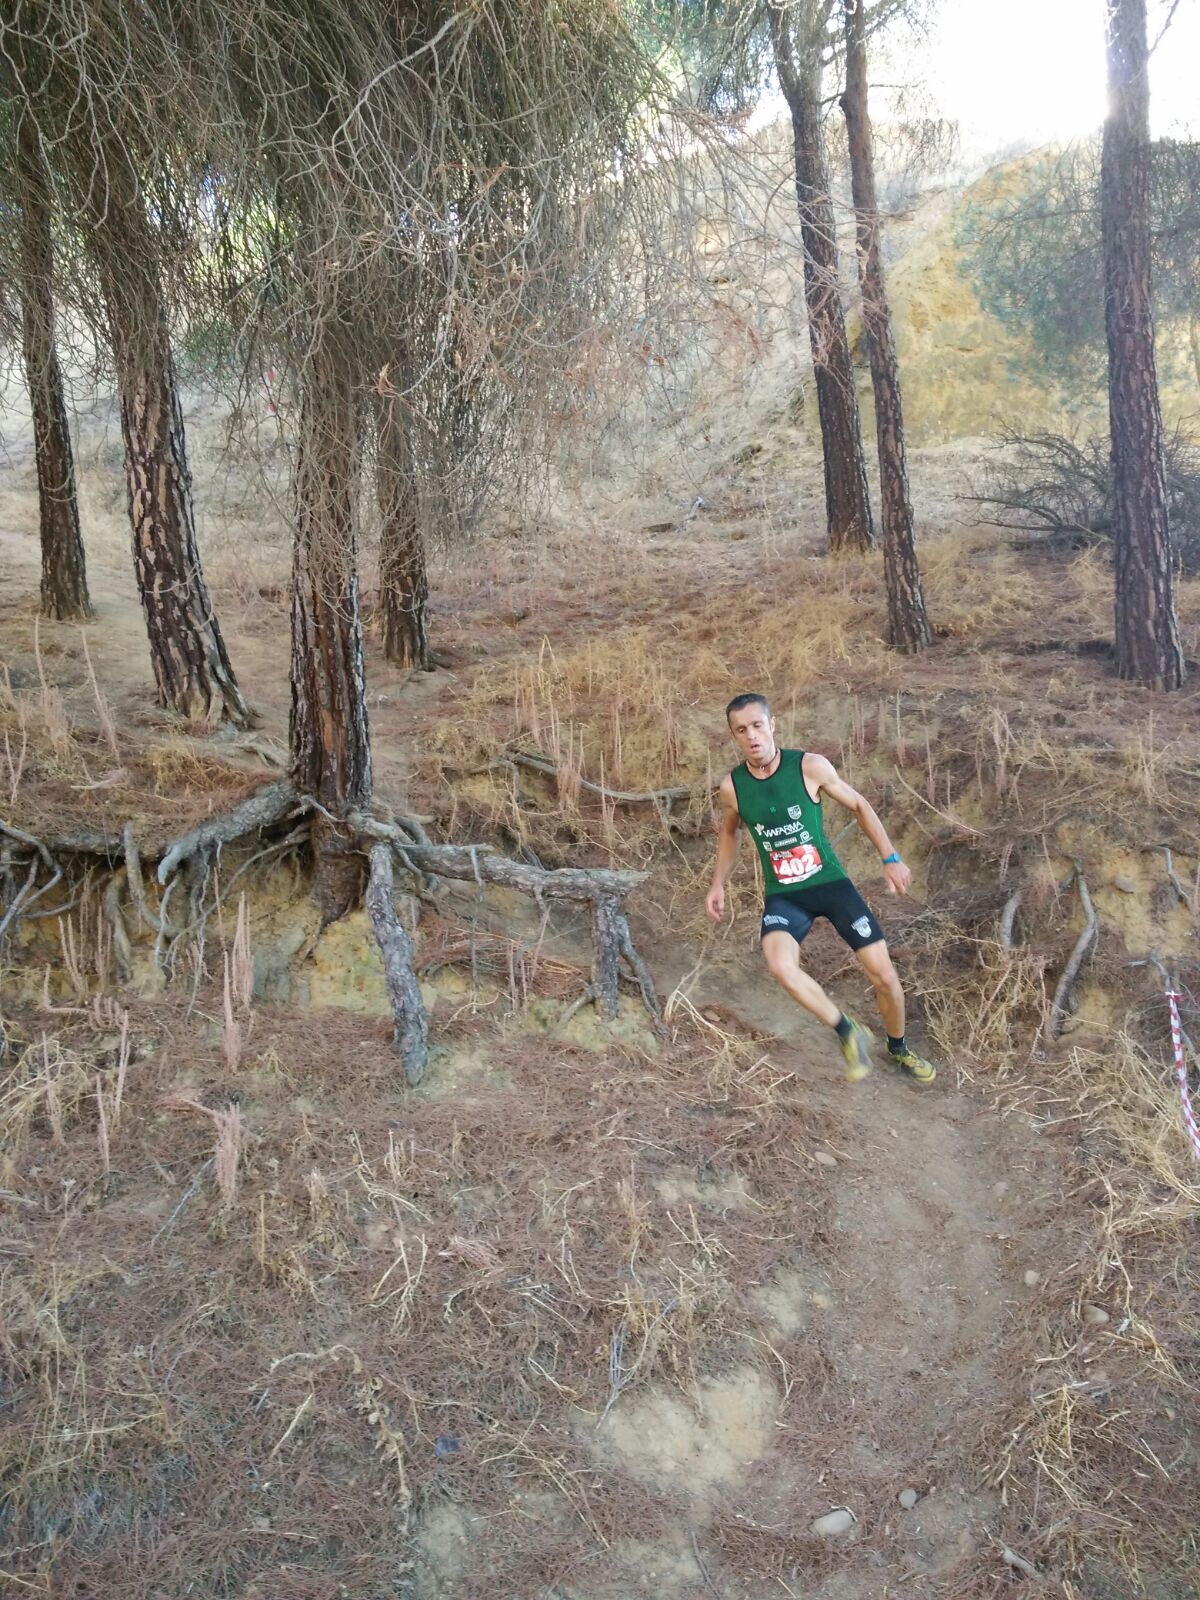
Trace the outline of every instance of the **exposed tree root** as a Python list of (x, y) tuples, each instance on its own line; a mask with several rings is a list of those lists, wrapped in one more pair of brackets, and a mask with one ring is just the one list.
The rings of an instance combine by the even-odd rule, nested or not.
[(161, 858), (157, 871), (158, 883), (164, 886), (183, 860), (202, 851), (206, 853), (218, 846), (238, 840), (282, 820), (286, 816), (312, 810), (312, 799), (301, 795), (289, 781), (282, 780), (263, 787), (233, 809), (209, 820), (174, 842)]
[(393, 897), (394, 888), (391, 845), (381, 841), (372, 846), (370, 853), (370, 872), (366, 892), (366, 904), (383, 957), (385, 973), (395, 1021), (394, 1042), (403, 1062), (409, 1084), (417, 1084), (423, 1076), (428, 1058), (428, 1025), (427, 1016), (413, 967), (413, 944), (395, 908)]
[(1085, 878), (1077, 865), (1074, 876), (1079, 889), (1080, 899), (1086, 918), (1085, 926), (1073, 949), (1057, 986), (1051, 1006), (1048, 1027), (1049, 1036), (1053, 1041), (1060, 1036), (1066, 1017), (1074, 984), (1084, 960), (1090, 951), (1098, 932), (1098, 921)]
[(366, 837), (390, 844), (405, 867), (415, 875), (421, 872), (520, 889), (542, 906), (546, 899), (569, 900), (591, 904), (595, 945), (593, 979), (587, 995), (609, 1020), (616, 1015), (619, 998), (620, 962), (624, 956), (638, 992), (657, 1027), (660, 1023), (660, 1013), (650, 973), (635, 948), (622, 907), (623, 897), (645, 879), (645, 872), (574, 868), (546, 869), (502, 855), (488, 847), (419, 843), (413, 836), (415, 825), (411, 819), (389, 822), (358, 812), (350, 820)]
[(1023, 891), (1019, 888), (1006, 902), (1002, 912), (999, 929), (999, 941), (1003, 949), (1010, 951), (1014, 949), (1014, 933), (1015, 919), (1020, 906)]
[[(393, 870), (396, 862), (410, 875), (416, 894), (427, 899), (445, 878), (506, 887), (531, 895), (545, 913), (547, 901), (571, 901), (591, 907), (595, 947), (592, 977), (581, 1002), (593, 1001), (608, 1020), (617, 1015), (621, 979), (631, 982), (657, 1028), (663, 1026), (652, 977), (635, 947), (623, 907), (624, 897), (647, 877), (644, 872), (578, 868), (551, 869), (505, 856), (489, 846), (433, 843), (421, 818), (355, 812), (339, 822), (321, 813), (324, 828), (337, 830), (339, 848), (355, 877), (354, 899), (361, 895), (361, 857), (371, 861), (365, 901), (381, 951), (396, 1025), (395, 1041), (410, 1082), (418, 1082), (428, 1058), (428, 1024), (414, 972), (412, 941), (395, 911)], [(212, 903), (226, 900), (235, 882), (255, 864), (304, 843), (316, 848), (308, 821), (273, 839), (269, 833), (283, 823), (321, 810), (286, 779), (266, 785), (225, 814), (212, 818), (168, 844), (154, 872), (162, 893), (156, 915), (146, 895), (142, 857), (129, 822), (119, 836), (75, 835), (48, 844), (3, 822), (0, 831), (20, 848), (5, 851), (3, 885), (8, 904), (0, 921), (0, 934), (15, 930), (26, 909), (63, 878), (56, 851), (99, 856), (112, 870), (100, 901), (120, 982), (128, 981), (134, 964), (129, 915), (154, 935), (154, 965), (169, 978), (175, 974), (184, 947), (194, 962), (196, 986), (203, 971), (204, 933)], [(253, 845), (262, 841), (222, 889), (210, 890), (211, 867), (225, 845)], [(12, 887), (17, 866), (27, 875), (21, 887)], [(51, 874), (48, 882), (36, 887), (43, 868)], [(186, 893), (186, 906), (179, 911), (179, 893)]]

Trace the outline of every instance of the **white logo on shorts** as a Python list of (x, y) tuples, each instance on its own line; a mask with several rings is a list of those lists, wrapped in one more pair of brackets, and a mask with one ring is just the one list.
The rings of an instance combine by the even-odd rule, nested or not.
[(852, 924), (853, 931), (862, 937), (866, 937), (872, 932), (870, 919), (866, 916), (862, 916)]
[(780, 926), (787, 927), (787, 919), (783, 917), (775, 915), (767, 915), (763, 917), (764, 925)]

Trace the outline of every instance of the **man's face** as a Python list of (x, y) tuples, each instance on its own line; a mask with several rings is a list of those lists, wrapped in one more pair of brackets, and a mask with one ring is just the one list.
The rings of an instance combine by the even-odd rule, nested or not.
[(775, 720), (761, 703), (756, 702), (731, 713), (729, 720), (732, 735), (743, 756), (756, 764), (763, 764), (772, 757), (775, 747)]

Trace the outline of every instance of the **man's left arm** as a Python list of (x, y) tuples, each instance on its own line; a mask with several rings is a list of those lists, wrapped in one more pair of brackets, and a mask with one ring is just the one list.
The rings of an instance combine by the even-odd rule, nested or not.
[(840, 777), (832, 763), (825, 757), (812, 754), (808, 757), (810, 774), (819, 795), (827, 795), (853, 814), (861, 830), (878, 852), (881, 860), (883, 873), (891, 894), (907, 894), (911, 884), (911, 871), (899, 857), (878, 815), (865, 797)]

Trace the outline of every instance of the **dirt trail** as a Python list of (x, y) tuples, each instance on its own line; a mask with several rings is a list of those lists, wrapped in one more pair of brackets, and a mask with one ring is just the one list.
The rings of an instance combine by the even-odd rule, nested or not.
[[(743, 976), (719, 972), (701, 977), (691, 995), (695, 1004), (734, 1013), (758, 1033), (773, 1065), (794, 1072), (804, 1102), (841, 1123), (842, 1139), (826, 1153), (838, 1164), (820, 1173), (819, 1191), (827, 1195), (828, 1276), (800, 1258), (768, 1287), (763, 1298), (782, 1334), (804, 1329), (827, 1363), (827, 1386), (814, 1400), (798, 1456), (807, 1463), (780, 1475), (752, 1473), (754, 1521), (764, 1528), (801, 1523), (836, 1506), (849, 1506), (860, 1521), (837, 1545), (837, 1570), (820, 1586), (804, 1588), (805, 1600), (871, 1600), (904, 1579), (906, 1596), (938, 1593), (937, 1578), (986, 1542), (995, 1497), (980, 1488), (981, 1464), (975, 1452), (981, 1426), (1004, 1405), (1016, 1375), (1007, 1364), (1015, 1310), (1030, 1293), (1024, 1273), (1044, 1269), (1038, 1239), (1051, 1224), (1058, 1160), (1031, 1119), (1019, 1111), (1002, 1115), (987, 1096), (957, 1081), (954, 1067), (943, 1061), (937, 1085), (923, 1091), (900, 1079), (881, 1058), (867, 1083), (851, 1086), (841, 1077), (841, 1059), (826, 1031), (759, 975), (747, 954)], [(877, 1542), (854, 1548), (872, 1534), (884, 1535), (895, 1557), (882, 1569)], [(897, 1503), (903, 1490), (916, 1489), (919, 1502), (908, 1510)]]

